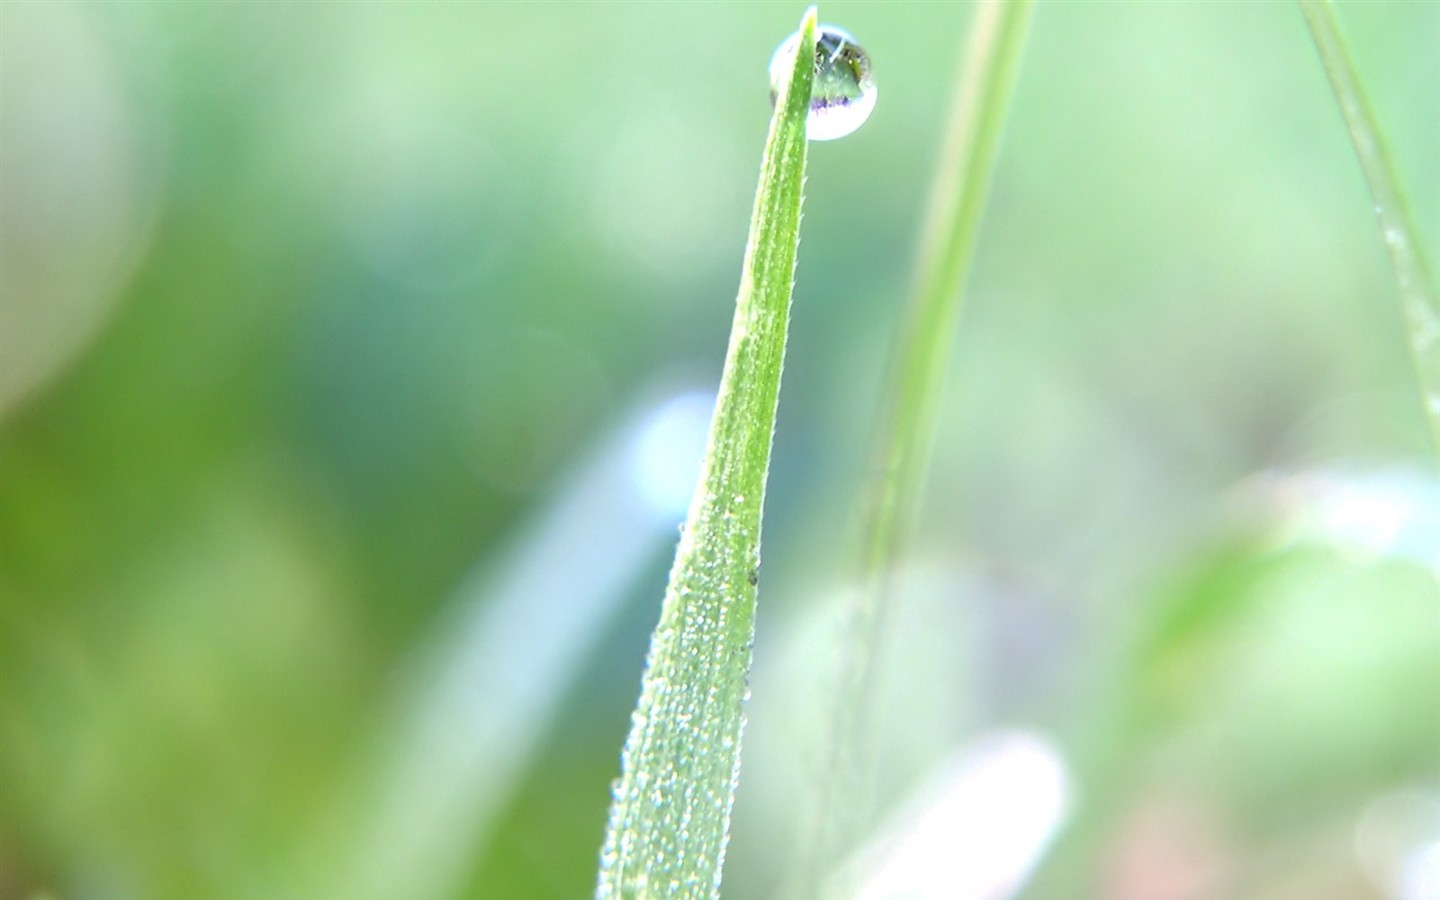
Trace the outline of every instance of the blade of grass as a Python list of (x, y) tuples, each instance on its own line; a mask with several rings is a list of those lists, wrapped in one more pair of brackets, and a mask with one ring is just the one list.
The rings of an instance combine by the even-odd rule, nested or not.
[(833, 867), (854, 842), (869, 805), (866, 789), (873, 751), (862, 736), (871, 701), (873, 658), (884, 636), (881, 617), (896, 557), (911, 528), (935, 430), (939, 393), (963, 299), (962, 288), (968, 273), (1004, 121), (1034, 0), (989, 0), (980, 4), (966, 44), (949, 128), (934, 186), (916, 282), (886, 393), (878, 451), (861, 518), (859, 565), (846, 611), (846, 633), (831, 729), (831, 762), (814, 831), (816, 848), (809, 853), (809, 883)]
[(1415, 370), (1436, 451), (1440, 453), (1440, 299), (1421, 250), (1420, 236), (1411, 215), (1375, 117), (1361, 85), (1329, 0), (1298, 0), (1338, 103), (1375, 205), (1375, 211), (1398, 284)]
[[(795, 268), (807, 146), (806, 123), (813, 83), (814, 54), (798, 51), (793, 70), (779, 93), (766, 144), (730, 341), (710, 433), (707, 454), (669, 580), (613, 798), (597, 884), (597, 896), (717, 897), (738, 770), (757, 591), (762, 505), (771, 450)], [(800, 48), (815, 47), (816, 12), (812, 6), (802, 19)]]

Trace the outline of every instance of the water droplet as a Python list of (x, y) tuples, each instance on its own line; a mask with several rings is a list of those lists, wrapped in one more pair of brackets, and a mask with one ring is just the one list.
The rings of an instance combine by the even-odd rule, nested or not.
[[(807, 135), (810, 140), (823, 141), (841, 138), (855, 131), (868, 119), (876, 103), (877, 89), (872, 79), (870, 58), (846, 31), (829, 25), (821, 25), (817, 30), (814, 83), (810, 111), (807, 121)], [(776, 102), (779, 86), (793, 61), (800, 37), (798, 32), (786, 39), (775, 52), (770, 64), (771, 102)]]

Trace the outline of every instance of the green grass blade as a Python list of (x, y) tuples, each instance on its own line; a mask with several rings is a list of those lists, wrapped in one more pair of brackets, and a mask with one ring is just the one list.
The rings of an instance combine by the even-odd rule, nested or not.
[[(641, 695), (624, 750), (622, 774), (615, 788), (597, 886), (597, 896), (714, 897), (718, 893), (736, 781), (756, 604), (762, 507), (774, 427), (796, 260), (806, 153), (806, 123), (813, 82), (814, 54), (799, 52), (788, 83), (780, 90), (766, 143), (732, 331), (704, 465), (673, 566), (659, 622), (653, 636)], [(801, 48), (815, 45), (816, 13), (812, 6), (801, 22)]]
[(815, 827), (817, 847), (811, 853), (811, 878), (833, 865), (855, 839), (854, 830), (867, 813), (866, 790), (870, 765), (861, 735), (868, 702), (872, 652), (881, 642), (880, 617), (896, 555), (912, 522), (934, 434), (940, 388), (961, 307), (962, 290), (970, 265), (1003, 125), (1033, 6), (1032, 0), (989, 0), (980, 4), (967, 41), (947, 138), (939, 164), (918, 272), (919, 276), (895, 355), (874, 468), (862, 512), (858, 574), (847, 611), (847, 634), (831, 738), (831, 775)]
[(1418, 382), (1435, 446), (1440, 452), (1440, 299), (1421, 251), (1420, 236), (1409, 211), (1375, 117), (1362, 88), (1329, 0), (1299, 0), (1323, 65), (1336, 96), (1374, 202), (1382, 234), (1396, 276)]

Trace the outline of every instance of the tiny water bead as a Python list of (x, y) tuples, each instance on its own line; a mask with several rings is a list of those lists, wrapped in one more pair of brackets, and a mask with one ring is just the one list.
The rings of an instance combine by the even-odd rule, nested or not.
[[(869, 56), (847, 31), (830, 25), (822, 25), (817, 28), (814, 83), (810, 110), (807, 120), (807, 135), (810, 140), (827, 141), (847, 136), (856, 130), (868, 119), (876, 103), (877, 89), (873, 81)], [(798, 32), (786, 39), (775, 52), (769, 67), (772, 105), (776, 102), (780, 86), (793, 63), (800, 37)]]

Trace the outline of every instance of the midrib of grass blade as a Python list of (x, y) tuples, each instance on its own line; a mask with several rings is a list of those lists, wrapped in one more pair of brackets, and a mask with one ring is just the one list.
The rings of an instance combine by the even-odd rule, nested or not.
[(880, 440), (861, 515), (858, 566), (846, 613), (847, 622), (830, 737), (832, 757), (807, 861), (807, 881), (823, 876), (850, 848), (869, 808), (868, 785), (873, 764), (862, 736), (870, 701), (872, 655), (883, 640), (882, 614), (894, 564), (911, 527), (934, 436), (940, 390), (961, 307), (963, 285), (969, 271), (996, 154), (1034, 0), (989, 0), (979, 5), (966, 46), (946, 140), (933, 188), (917, 281), (895, 355), (883, 413)]
[[(640, 697), (623, 754), (622, 774), (615, 787), (597, 885), (597, 897), (715, 897), (718, 893), (736, 782), (756, 605), (762, 508), (774, 428), (796, 261), (807, 145), (806, 123), (813, 83), (814, 53), (801, 51), (777, 101), (765, 147), (733, 325), (702, 474), (693, 498), (650, 649)], [(812, 6), (802, 18), (800, 48), (815, 46), (816, 12)]]
[(1341, 110), (1374, 203), (1374, 208), (1397, 281), (1419, 388), (1436, 452), (1440, 454), (1440, 298), (1421, 250), (1420, 236), (1410, 212), (1374, 114), (1362, 88), (1329, 0), (1298, 0)]

